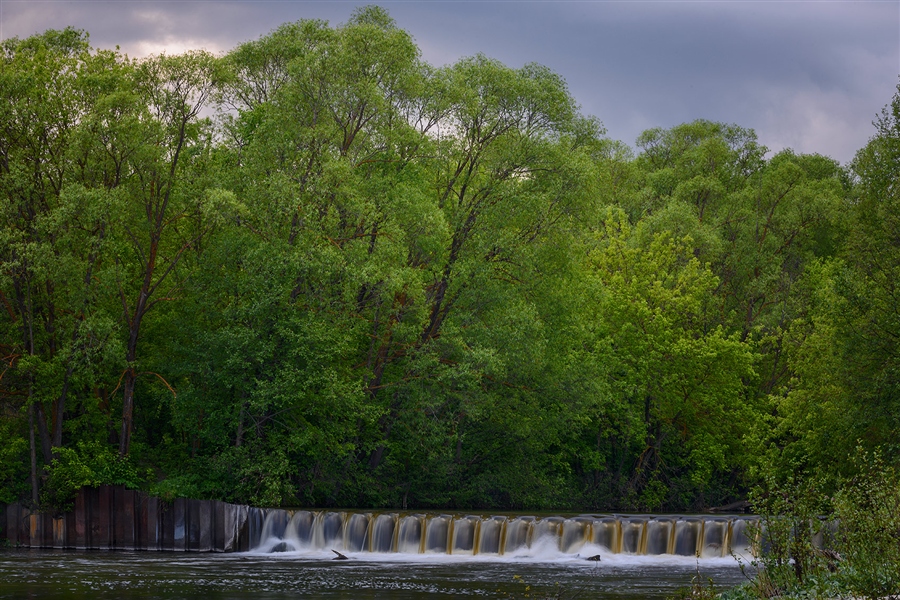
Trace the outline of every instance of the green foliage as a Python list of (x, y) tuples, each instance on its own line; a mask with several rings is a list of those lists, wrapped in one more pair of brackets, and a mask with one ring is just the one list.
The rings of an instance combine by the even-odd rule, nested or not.
[(792, 479), (777, 484), (770, 476), (754, 494), (754, 507), (761, 515), (760, 524), (749, 531), (756, 540), (756, 558), (750, 562), (756, 573), (755, 580), (722, 596), (728, 598), (818, 598), (827, 597), (882, 598), (892, 597), (900, 592), (900, 547), (898, 515), (900, 508), (900, 479), (894, 467), (886, 464), (877, 450), (870, 452), (859, 446), (851, 460), (855, 473), (842, 483), (833, 498), (826, 493), (826, 484), (820, 478)]
[(752, 348), (716, 324), (711, 300), (718, 279), (692, 254), (690, 237), (675, 241), (668, 233), (646, 231), (642, 221), (633, 232), (622, 212), (611, 211), (603, 224), (597, 249), (591, 256), (596, 279), (597, 310), (592, 316), (609, 348), (605, 358), (615, 378), (611, 387), (628, 403), (623, 408), (634, 417), (627, 435), (640, 453), (627, 471), (629, 479), (622, 491), (631, 507), (652, 510), (685, 502), (686, 498), (671, 497), (687, 488), (686, 497), (702, 497), (714, 472), (736, 463), (743, 428), (748, 422), (744, 396), (744, 381), (754, 376)]
[(48, 470), (49, 475), (42, 491), (41, 502), (42, 508), (55, 512), (64, 512), (71, 509), (77, 491), (83, 487), (96, 487), (100, 485), (123, 485), (132, 489), (145, 488), (152, 473), (134, 466), (127, 458), (120, 458), (112, 448), (105, 444), (80, 442), (73, 448), (59, 448), (57, 457), (52, 460)]
[[(835, 222), (836, 230), (847, 231), (843, 244), (838, 244), (833, 257), (826, 254), (811, 262), (793, 287), (796, 291), (792, 309), (797, 313), (781, 337), (780, 352), (789, 368), (784, 387), (772, 389), (768, 431), (759, 430), (760, 470), (771, 470), (780, 477), (787, 473), (814, 475), (825, 480), (824, 492), (833, 493), (844, 479), (859, 471), (851, 459), (858, 440), (869, 452), (879, 447), (888, 465), (895, 464), (898, 457), (895, 440), (898, 427), (897, 337), (900, 330), (894, 309), (900, 256), (897, 251), (896, 195), (888, 182), (896, 178), (897, 130), (894, 108), (898, 103), (897, 96), (876, 124), (878, 134), (859, 152), (852, 165), (852, 186), (821, 157), (797, 163), (810, 174), (825, 174), (845, 186), (844, 219)], [(836, 245), (831, 233), (821, 231), (822, 248)]]
[(757, 597), (766, 598), (778, 596), (795, 597), (810, 594), (814, 597), (825, 597), (834, 592), (834, 583), (830, 576), (832, 559), (823, 549), (834, 549), (832, 513), (828, 497), (822, 494), (821, 482), (814, 479), (798, 480), (789, 478), (781, 484), (770, 477), (754, 492), (752, 499), (754, 511), (761, 515), (758, 524), (750, 527), (748, 533), (756, 542), (756, 557), (750, 562), (758, 573), (751, 585)]
[[(315, 19), (289, 23), (218, 58), (201, 51), (132, 60), (116, 52), (92, 49), (85, 33), (70, 29), (2, 42), (0, 123), (0, 424), (0, 499), (19, 499), (42, 484), (44, 503), (59, 509), (79, 485), (123, 481), (171, 498), (183, 495), (268, 505), (697, 511), (743, 498), (759, 480), (771, 487), (765, 510), (808, 517), (820, 509), (774, 494), (791, 479), (812, 481), (829, 498), (860, 470), (849, 458), (855, 440), (896, 467), (898, 418), (896, 281), (900, 280), (896, 204), (900, 101), (895, 99), (876, 124), (876, 134), (846, 170), (828, 157), (783, 151), (771, 157), (750, 129), (702, 120), (643, 133), (636, 153), (605, 136), (597, 119), (581, 115), (562, 78), (539, 64), (513, 68), (479, 54), (439, 68), (424, 63), (413, 39), (380, 7), (364, 7), (338, 27)], [(778, 521), (771, 533), (781, 556), (801, 555), (802, 583), (818, 576), (816, 557), (778, 537)], [(839, 506), (857, 506), (863, 499), (838, 494)]]
[(841, 583), (852, 596), (874, 599), (900, 595), (900, 477), (894, 467), (886, 464), (878, 451), (870, 452), (859, 447), (853, 459), (858, 474), (845, 484), (835, 497), (835, 517), (839, 525), (837, 546), (841, 555), (838, 576)]
[(18, 501), (24, 494), (27, 489), (27, 469), (28, 461), (27, 454), (28, 444), (24, 436), (25, 432), (21, 419), (5, 418), (0, 418), (0, 439), (4, 440), (0, 447), (0, 503), (12, 503)]

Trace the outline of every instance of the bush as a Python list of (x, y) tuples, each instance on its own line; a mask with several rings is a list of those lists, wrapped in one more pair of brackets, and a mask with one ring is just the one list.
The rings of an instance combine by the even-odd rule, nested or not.
[(823, 483), (814, 477), (799, 481), (790, 476), (784, 483), (777, 482), (771, 477), (767, 477), (751, 496), (753, 507), (760, 516), (758, 524), (749, 527), (748, 533), (755, 542), (756, 557), (750, 562), (758, 574), (750, 585), (754, 597), (764, 598), (781, 597), (829, 597), (834, 592), (835, 584), (831, 569), (833, 562), (827, 549), (834, 547), (835, 543), (830, 525), (832, 521), (830, 499), (821, 493)]
[(756, 598), (832, 598), (845, 597), (879, 599), (900, 597), (900, 478), (895, 467), (885, 463), (878, 451), (868, 452), (859, 448), (852, 461), (856, 475), (844, 482), (832, 499), (824, 493), (823, 481), (813, 477), (800, 482), (790, 478), (780, 485), (768, 477), (753, 495), (754, 507), (760, 515), (760, 525), (750, 532), (757, 540), (756, 558), (751, 563), (757, 575), (747, 584), (721, 596), (734, 600)]
[(138, 470), (127, 458), (120, 458), (115, 450), (97, 442), (79, 442), (75, 449), (61, 447), (56, 449), (57, 455), (52, 461), (48, 471), (48, 477), (41, 493), (41, 501), (42, 509), (58, 513), (71, 510), (75, 496), (81, 487), (96, 487), (100, 485), (122, 485), (134, 489), (140, 489), (148, 483), (151, 473)]
[(900, 481), (895, 467), (885, 464), (879, 452), (868, 452), (859, 447), (853, 461), (858, 474), (839, 491), (835, 498), (835, 515), (839, 523), (839, 547), (842, 558), (839, 573), (842, 584), (854, 597), (883, 598), (900, 595)]
[(203, 490), (207, 481), (200, 475), (188, 473), (169, 477), (150, 486), (149, 493), (153, 496), (157, 496), (162, 500), (170, 503), (177, 498), (203, 499), (216, 496)]

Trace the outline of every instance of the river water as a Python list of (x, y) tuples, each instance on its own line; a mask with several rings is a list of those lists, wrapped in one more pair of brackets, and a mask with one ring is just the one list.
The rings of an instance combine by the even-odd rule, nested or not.
[(543, 598), (552, 597), (631, 600), (672, 597), (699, 573), (705, 583), (710, 576), (720, 591), (746, 580), (734, 558), (695, 559), (690, 557), (664, 556), (604, 555), (599, 562), (589, 562), (580, 557), (537, 550), (512, 557), (456, 557), (444, 555), (350, 554), (350, 560), (334, 561), (327, 552), (283, 553), (193, 554), (166, 552), (116, 552), (0, 549), (0, 599), (14, 598), (103, 600), (108, 599), (283, 599), (290, 598), (418, 600), (428, 598)]

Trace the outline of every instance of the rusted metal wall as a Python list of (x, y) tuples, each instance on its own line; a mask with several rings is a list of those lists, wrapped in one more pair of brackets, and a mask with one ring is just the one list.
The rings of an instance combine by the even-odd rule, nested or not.
[(177, 499), (170, 503), (121, 486), (101, 486), (82, 489), (76, 497), (73, 510), (62, 515), (34, 512), (18, 504), (0, 505), (0, 539), (6, 539), (15, 547), (115, 550), (159, 550), (205, 552), (249, 551), (252, 534), (258, 536), (251, 513), (259, 510), (218, 501)]

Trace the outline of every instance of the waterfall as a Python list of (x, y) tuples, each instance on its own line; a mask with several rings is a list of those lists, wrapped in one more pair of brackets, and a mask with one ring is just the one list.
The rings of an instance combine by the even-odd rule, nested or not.
[(451, 555), (516, 555), (549, 548), (563, 554), (600, 553), (614, 554), (696, 556), (703, 558), (726, 557), (732, 554), (750, 556), (752, 541), (747, 533), (747, 525), (757, 519), (751, 516), (679, 516), (611, 515), (545, 516), (400, 513), (390, 512), (284, 510), (251, 508), (250, 522), (254, 551), (267, 552), (335, 550), (354, 553), (444, 554)]

